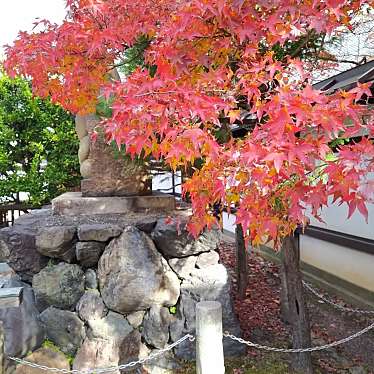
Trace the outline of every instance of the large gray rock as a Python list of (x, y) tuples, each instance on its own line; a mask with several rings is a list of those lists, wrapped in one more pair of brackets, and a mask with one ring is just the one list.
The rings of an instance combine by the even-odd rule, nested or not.
[[(201, 301), (217, 301), (222, 304), (223, 316), (223, 329), (232, 333), (240, 337), (241, 332), (239, 323), (233, 309), (230, 292), (230, 285), (228, 273), (225, 267), (220, 264), (193, 270), (190, 277), (182, 282), (181, 291), (180, 303), (177, 309), (176, 321), (172, 322), (170, 326), (170, 334), (172, 341), (176, 341), (187, 333), (191, 334), (195, 334), (196, 328), (196, 304)], [(225, 356), (233, 356), (245, 354), (245, 346), (225, 338), (224, 343)], [(184, 359), (193, 359), (195, 356), (195, 345), (187, 341), (177, 347), (175, 350), (177, 356)]]
[[(68, 370), (70, 370), (70, 365), (69, 361), (65, 355), (61, 352), (48, 348), (41, 348), (36, 351), (32, 353), (25, 358), (28, 362), (31, 362), (53, 368)], [(24, 365), (19, 365), (16, 369), (14, 374), (39, 374), (41, 369), (34, 368)]]
[(99, 261), (98, 274), (101, 294), (105, 303), (109, 309), (125, 314), (149, 308), (154, 304), (169, 306), (175, 305), (179, 297), (180, 289), (179, 279), (171, 269), (166, 261), (159, 253), (156, 249), (151, 239), (143, 232), (134, 227), (127, 227), (119, 238), (112, 240), (105, 250)]
[(90, 290), (85, 292), (85, 293), (79, 301), (76, 307), (78, 313), (80, 318), (84, 321), (92, 320), (96, 319), (100, 319), (107, 314), (107, 310), (100, 296), (100, 293), (96, 290)]
[(91, 241), (87, 242), (78, 242), (76, 245), (76, 256), (77, 260), (82, 266), (86, 268), (96, 266), (102, 253), (103, 253), (105, 247), (104, 243)]
[[(0, 230), (0, 262), (7, 262), (20, 276), (25, 281), (30, 282), (33, 276), (46, 266), (48, 262), (48, 258), (43, 256), (36, 250), (35, 239), (35, 230), (27, 225), (21, 226), (16, 225), (10, 228), (5, 228)], [(33, 223), (35, 221), (27, 221)]]
[(45, 332), (43, 326), (39, 321), (39, 313), (36, 307), (34, 295), (32, 288), (26, 284), (16, 279), (9, 279), (4, 285), (4, 287), (23, 287), (23, 300), (19, 307), (11, 308), (0, 308), (0, 319), (3, 323), (6, 338), (5, 341), (5, 353), (10, 356), (23, 357), (29, 352), (39, 348), (45, 339)]
[(56, 226), (54, 227), (41, 227), (38, 231), (36, 237), (36, 247), (37, 251), (43, 255), (51, 258), (55, 258), (63, 260), (67, 262), (71, 262), (75, 259), (74, 238), (77, 229), (73, 226)]
[(158, 250), (167, 258), (184, 257), (198, 254), (216, 249), (219, 243), (221, 236), (219, 229), (206, 230), (196, 239), (193, 238), (191, 234), (189, 234), (186, 228), (187, 221), (187, 217), (181, 217), (180, 222), (166, 223), (164, 219), (159, 219), (152, 233), (152, 238), (154, 241)]
[(142, 334), (147, 343), (153, 347), (162, 349), (166, 346), (169, 340), (169, 326), (172, 321), (172, 316), (167, 308), (154, 305), (146, 314), (144, 318), (143, 325), (143, 329)]
[(84, 274), (81, 268), (77, 265), (62, 263), (57, 264), (59, 265), (48, 266), (33, 277), (33, 286), (39, 310), (43, 310), (49, 306), (54, 306), (63, 309), (68, 309), (73, 310), (76, 304), (82, 296), (84, 292)]
[(108, 224), (85, 224), (78, 227), (78, 237), (80, 241), (91, 241), (106, 242), (111, 239), (120, 235), (122, 231), (122, 229), (120, 226)]
[[(90, 369), (101, 368), (106, 367), (117, 366), (119, 362), (119, 354), (118, 345), (115, 341), (111, 340), (99, 339), (90, 339), (86, 338), (81, 346), (78, 351), (73, 363), (73, 369), (82, 371)], [(119, 371), (112, 371), (111, 373), (115, 374), (119, 374)]]
[(79, 318), (77, 314), (73, 312), (58, 309), (53, 307), (50, 307), (40, 314), (40, 319), (46, 330), (47, 338), (60, 348), (63, 353), (74, 355), (82, 343), (85, 337), (85, 332), (84, 323)]
[(111, 340), (115, 341), (119, 343), (128, 335), (133, 331), (132, 327), (123, 315), (113, 312), (109, 312), (107, 316), (101, 319), (94, 319), (88, 320), (89, 332), (89, 338), (97, 338)]

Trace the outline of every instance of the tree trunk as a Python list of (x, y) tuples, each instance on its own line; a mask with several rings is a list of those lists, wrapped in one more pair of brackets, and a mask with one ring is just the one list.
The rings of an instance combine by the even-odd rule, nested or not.
[[(311, 340), (309, 316), (304, 297), (302, 282), (302, 277), (300, 269), (300, 257), (298, 237), (291, 236), (285, 238), (282, 244), (281, 268), (282, 280), (282, 302), (284, 302), (282, 309), (284, 319), (290, 323), (292, 331), (293, 348), (306, 348), (311, 346)], [(306, 374), (313, 374), (311, 358), (311, 354), (309, 353), (297, 353), (291, 354), (292, 361), (291, 362), (292, 367), (296, 372)]]
[(246, 292), (248, 281), (248, 253), (246, 248), (242, 226), (239, 223), (236, 227), (236, 249), (237, 271), (237, 281), (238, 293), (240, 300), (244, 300), (246, 296)]

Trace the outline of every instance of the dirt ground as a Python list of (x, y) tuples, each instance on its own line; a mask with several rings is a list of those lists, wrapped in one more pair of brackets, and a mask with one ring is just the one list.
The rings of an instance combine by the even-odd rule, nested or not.
[[(235, 264), (235, 253), (234, 244), (225, 241), (221, 244), (220, 253), (222, 262), (228, 267), (232, 277), (232, 290), (235, 310), (239, 318), (244, 338), (263, 345), (282, 347), (290, 347), (290, 330), (280, 319), (280, 288), (279, 267), (255, 255), (251, 255), (249, 259), (249, 282), (245, 300), (239, 300), (236, 293)], [(336, 348), (314, 353), (312, 355), (316, 373), (331, 373), (374, 374), (374, 331), (372, 330), (362, 336)], [(374, 314), (370, 317), (351, 313), (344, 313), (328, 305), (307, 292), (307, 301), (311, 322), (313, 346), (319, 346), (348, 336), (371, 324), (374, 319)], [(272, 354), (247, 348), (247, 356), (233, 362), (238, 367), (227, 370), (235, 374), (256, 373), (289, 373), (287, 368), (290, 357), (286, 354)], [(323, 294), (341, 305), (348, 306), (343, 300), (332, 298), (324, 290), (318, 289)], [(265, 366), (269, 365), (268, 371)]]

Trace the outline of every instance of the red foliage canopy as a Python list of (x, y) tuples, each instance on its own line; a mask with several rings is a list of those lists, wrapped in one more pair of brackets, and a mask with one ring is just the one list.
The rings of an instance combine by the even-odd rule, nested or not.
[[(21, 34), (13, 46), (8, 48), (5, 66), (9, 74), (31, 75), (35, 93), (43, 97), (48, 96), (73, 113), (94, 111), (98, 90), (113, 98), (113, 117), (103, 122), (108, 140), (124, 145), (131, 155), (142, 154), (165, 159), (173, 168), (184, 167), (201, 158), (202, 165), (184, 185), (184, 191), (190, 193), (194, 214), (189, 228), (194, 234), (216, 222), (211, 207), (218, 203), (228, 206), (238, 205), (237, 222), (242, 224), (247, 236), (256, 244), (272, 239), (277, 240), (289, 234), (299, 225), (306, 225), (310, 214), (318, 217), (321, 207), (332, 201), (348, 204), (350, 216), (356, 208), (367, 218), (366, 202), (373, 199), (374, 181), (367, 178), (374, 169), (373, 123), (367, 119), (363, 122), (364, 108), (356, 102), (370, 93), (367, 84), (349, 92), (337, 92), (328, 96), (314, 90), (300, 60), (290, 57), (279, 62), (270, 48), (277, 43), (281, 45), (311, 31), (328, 33), (342, 25), (349, 25), (350, 18), (365, 5), (373, 2), (360, 0), (180, 0), (143, 0), (140, 5), (132, 0), (67, 0), (67, 17), (60, 26), (41, 21), (42, 32)], [(125, 50), (134, 43), (139, 35), (151, 36), (152, 42), (146, 53), (147, 66), (158, 66), (155, 74), (146, 68), (138, 69), (124, 81), (108, 84), (107, 74), (121, 59)], [(244, 138), (220, 143), (214, 135), (222, 125), (221, 117), (229, 117), (231, 123), (238, 119), (242, 102), (258, 120), (254, 130)], [(329, 143), (338, 138), (348, 138), (364, 134), (359, 142), (340, 146), (332, 158)]]

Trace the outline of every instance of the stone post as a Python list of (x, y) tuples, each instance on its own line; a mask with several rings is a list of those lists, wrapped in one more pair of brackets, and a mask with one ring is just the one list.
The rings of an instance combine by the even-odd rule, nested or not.
[(197, 374), (225, 374), (223, 344), (222, 319), (222, 307), (219, 302), (207, 301), (199, 302), (196, 307), (196, 360)]

